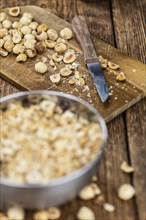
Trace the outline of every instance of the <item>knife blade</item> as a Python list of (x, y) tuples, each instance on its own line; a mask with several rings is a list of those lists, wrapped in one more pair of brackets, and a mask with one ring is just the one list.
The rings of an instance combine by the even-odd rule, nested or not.
[(97, 91), (100, 97), (102, 102), (106, 102), (109, 96), (109, 93), (103, 70), (101, 68), (92, 40), (88, 28), (85, 18), (82, 16), (75, 16), (72, 20), (72, 28), (75, 34), (77, 39), (79, 42), (84, 53), (84, 61), (88, 68), (91, 76), (92, 78)]

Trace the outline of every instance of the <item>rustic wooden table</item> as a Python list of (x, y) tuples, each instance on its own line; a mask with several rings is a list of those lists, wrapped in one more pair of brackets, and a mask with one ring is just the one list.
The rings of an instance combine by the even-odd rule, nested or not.
[[(125, 112), (113, 120), (108, 124), (109, 138), (108, 147), (101, 162), (97, 172), (98, 180), (98, 184), (102, 190), (106, 202), (108, 202), (114, 205), (116, 209), (113, 213), (106, 212), (103, 207), (95, 204), (94, 201), (84, 202), (78, 199), (76, 199), (62, 207), (62, 220), (75, 220), (77, 211), (81, 205), (86, 205), (92, 208), (96, 214), (96, 219), (101, 220), (146, 220), (146, 171), (146, 129), (144, 117), (146, 120), (146, 101), (144, 98)], [(145, 58), (145, 51), (144, 16), (144, 12), (146, 0), (135, 0), (131, 1), (123, 0), (110, 0), (92, 1), (70, 0), (1, 0), (1, 8), (19, 5), (36, 5), (45, 8), (50, 8), (47, 9), (70, 22), (75, 14), (83, 15), (86, 17), (91, 33), (102, 40), (118, 48), (122, 51), (134, 57), (143, 62)], [(136, 190), (136, 195), (132, 200), (125, 202), (118, 199), (117, 192), (118, 187), (124, 183), (129, 183), (133, 184)], [(7, 82), (0, 78), (0, 88), (1, 96), (8, 95), (8, 94), (20, 91)], [(126, 161), (134, 167), (135, 171), (133, 174), (126, 174), (120, 170), (121, 161)]]

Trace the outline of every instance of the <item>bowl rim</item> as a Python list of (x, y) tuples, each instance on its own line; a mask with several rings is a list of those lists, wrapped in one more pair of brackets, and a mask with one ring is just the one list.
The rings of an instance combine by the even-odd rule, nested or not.
[(39, 90), (31, 90), (33, 91), (28, 91), (20, 92), (12, 94), (5, 96), (0, 99), (0, 103), (21, 97), (33, 94), (40, 95), (49, 95), (63, 97), (74, 101), (79, 103), (83, 105), (95, 115), (99, 122), (101, 128), (103, 139), (103, 141), (100, 146), (99, 151), (94, 160), (91, 161), (84, 166), (64, 176), (62, 176), (56, 179), (50, 180), (46, 183), (39, 184), (17, 183), (8, 179), (2, 178), (0, 180), (0, 185), (4, 185), (9, 187), (18, 188), (26, 188), (30, 189), (35, 188), (46, 188), (51, 187), (58, 186), (76, 179), (80, 176), (81, 176), (91, 170), (100, 158), (101, 158), (105, 148), (107, 144), (108, 133), (106, 124), (103, 118), (99, 112), (90, 104), (81, 98), (78, 97), (73, 95), (62, 92), (57, 91)]

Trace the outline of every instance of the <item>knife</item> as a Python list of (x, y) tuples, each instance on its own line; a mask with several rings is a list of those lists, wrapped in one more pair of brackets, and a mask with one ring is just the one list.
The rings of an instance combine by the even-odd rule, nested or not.
[(95, 86), (102, 101), (102, 102), (106, 102), (109, 96), (109, 93), (106, 81), (105, 80), (104, 74), (102, 69), (101, 68), (96, 52), (91, 38), (85, 18), (82, 16), (75, 16), (72, 20), (72, 28), (76, 36), (76, 37), (79, 42), (84, 53), (84, 61), (88, 68), (91, 76), (93, 80)]

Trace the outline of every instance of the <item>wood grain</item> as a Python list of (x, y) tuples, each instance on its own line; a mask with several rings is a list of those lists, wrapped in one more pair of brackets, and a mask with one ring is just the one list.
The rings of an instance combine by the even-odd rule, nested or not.
[[(146, 127), (144, 122), (146, 121), (146, 116), (144, 112), (146, 112), (146, 98), (128, 110), (125, 114), (126, 129), (127, 141), (127, 145), (129, 153), (129, 161), (135, 169), (134, 175), (132, 176), (131, 181), (134, 185), (136, 189), (137, 194), (135, 198), (135, 203), (137, 207), (137, 219), (142, 220), (146, 219), (146, 175), (145, 176), (146, 160), (143, 158), (146, 158)], [(122, 2), (115, 0), (113, 2), (113, 16), (116, 38), (117, 45), (120, 49), (126, 53), (132, 54), (135, 57), (142, 61), (145, 61), (145, 34), (144, 29), (145, 25), (144, 18), (144, 13), (143, 9), (144, 9), (142, 1), (134, 1), (132, 8), (126, 0)], [(143, 80), (145, 80), (146, 74)]]
[[(76, 212), (81, 205), (87, 205), (94, 209), (96, 214), (96, 219), (101, 220), (142, 220), (146, 219), (145, 214), (145, 188), (143, 187), (145, 174), (144, 169), (146, 155), (145, 150), (146, 149), (145, 144), (146, 137), (145, 126), (143, 117), (145, 113), (146, 105), (146, 100), (142, 100), (132, 107), (125, 113), (118, 116), (108, 124), (109, 136), (109, 140), (108, 147), (98, 169), (98, 185), (101, 187), (105, 197), (106, 202), (110, 202), (114, 204), (116, 208), (116, 212), (110, 213), (104, 211), (102, 207), (94, 204), (93, 201), (84, 202), (78, 199), (76, 199), (62, 207), (62, 215), (61, 220), (76, 220)], [(112, 5), (109, 1), (92, 1), (94, 2), (75, 0), (29, 0), (25, 1), (21, 0), (2, 0), (0, 3), (2, 7), (11, 7), (15, 5), (26, 5), (35, 4), (44, 8), (49, 7), (50, 11), (67, 20), (70, 22), (74, 15), (79, 14), (85, 16), (89, 26), (90, 32), (100, 39), (112, 45), (117, 45), (121, 51), (130, 53), (128, 55), (133, 55), (142, 61), (144, 61), (144, 56), (140, 54), (146, 45), (138, 41), (134, 48), (135, 43), (133, 39), (128, 36), (130, 48), (127, 45), (126, 34), (131, 32), (131, 29), (122, 26), (118, 24), (116, 28), (116, 23), (122, 22), (124, 10), (123, 9), (128, 6), (128, 10), (124, 17), (123, 25), (127, 19), (134, 20), (135, 18), (137, 23), (132, 29), (139, 36), (137, 25), (142, 28), (141, 16), (143, 16), (143, 8), (145, 1), (139, 1), (135, 14), (130, 14), (137, 1), (112, 1)], [(120, 201), (117, 197), (117, 190), (120, 184), (126, 182), (124, 181), (134, 183), (138, 192), (135, 198), (137, 198), (127, 202)], [(118, 168), (123, 160), (130, 161), (136, 170), (134, 176), (132, 175), (125, 174)], [(3, 80), (0, 80), (0, 87), (2, 96), (18, 91), (15, 87)], [(27, 220), (32, 220), (32, 214), (28, 212), (28, 216)], [(143, 30), (139, 33), (144, 37)], [(130, 151), (128, 146), (132, 146)], [(141, 146), (144, 146), (143, 150), (141, 150)], [(122, 2), (126, 5), (123, 7)], [(141, 48), (138, 47), (141, 43)]]
[[(79, 67), (79, 71), (84, 74), (85, 79), (90, 89), (90, 96), (88, 91), (84, 91), (84, 87), (78, 87), (72, 86), (67, 83), (69, 79), (63, 79), (61, 84), (59, 85), (52, 84), (49, 79), (49, 75), (54, 74), (53, 68), (49, 67), (49, 73), (42, 75), (37, 73), (34, 69), (35, 64), (39, 57), (41, 60), (41, 55), (31, 60), (30, 59), (25, 63), (17, 63), (15, 60), (15, 55), (11, 54), (5, 58), (1, 58), (1, 77), (2, 77), (12, 83), (20, 89), (25, 90), (51, 90), (57, 90), (69, 93), (80, 97), (84, 99), (94, 105), (104, 117), (107, 122), (112, 119), (132, 105), (142, 98), (145, 94), (144, 93), (144, 85), (143, 78), (145, 73), (145, 69), (144, 65), (138, 61), (123, 54), (113, 47), (101, 41), (96, 38), (93, 39), (98, 55), (101, 55), (111, 61), (118, 64), (121, 68), (120, 72), (121, 71), (125, 72), (126, 76), (126, 81), (123, 87), (123, 83), (117, 83), (114, 74), (105, 73), (106, 80), (109, 86), (113, 87), (114, 94), (107, 103), (102, 103), (93, 84), (92, 79), (87, 69), (84, 64), (82, 51), (74, 37), (69, 43), (70, 47), (76, 50), (80, 54), (77, 61), (82, 65)], [(71, 28), (70, 24), (56, 16), (48, 12), (48, 14), (45, 10), (35, 6), (26, 6), (21, 8), (22, 13), (25, 11), (31, 12), (34, 16), (34, 19), (39, 22), (47, 23), (50, 28), (55, 28), (59, 32), (63, 28), (67, 26)], [(44, 53), (46, 56), (53, 53), (50, 49)], [(61, 64), (55, 72), (58, 72), (61, 67)], [(135, 69), (136, 73), (133, 73), (133, 69)], [(123, 96), (123, 92), (126, 94)]]

